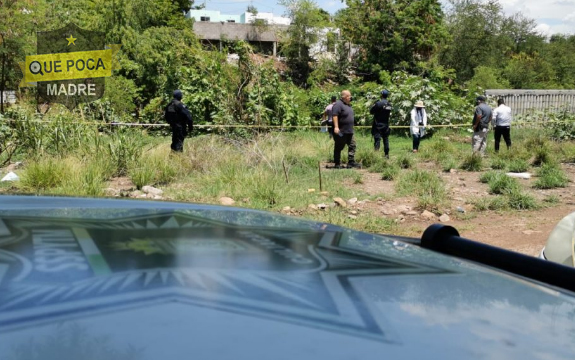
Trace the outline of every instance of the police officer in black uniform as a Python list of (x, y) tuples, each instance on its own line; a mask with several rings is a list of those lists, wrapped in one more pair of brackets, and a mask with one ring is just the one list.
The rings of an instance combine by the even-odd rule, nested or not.
[[(171, 150), (177, 152), (183, 152), (183, 145), (184, 139), (188, 132), (191, 132), (193, 128), (193, 123), (191, 115), (186, 106), (181, 101), (183, 96), (181, 90), (175, 90), (173, 94), (173, 98), (169, 104), (165, 107), (165, 119), (170, 124), (172, 131), (172, 139)], [(187, 126), (188, 131), (185, 130)]]
[(392, 109), (392, 105), (387, 99), (390, 93), (387, 89), (386, 90), (381, 91), (381, 100), (378, 101), (371, 107), (370, 112), (374, 117), (371, 131), (375, 141), (374, 146), (377, 152), (380, 148), (381, 140), (383, 137), (385, 158), (389, 158), (389, 137), (390, 131), (389, 122)]

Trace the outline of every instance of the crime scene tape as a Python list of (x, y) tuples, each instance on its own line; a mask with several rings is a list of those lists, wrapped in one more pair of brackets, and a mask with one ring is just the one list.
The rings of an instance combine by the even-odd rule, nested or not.
[[(268, 129), (322, 129), (321, 125), (273, 125), (221, 124), (193, 124), (194, 128), (245, 128)], [(136, 123), (114, 122), (109, 123), (92, 121), (70, 121), (66, 124), (81, 124), (86, 125), (109, 126), (144, 127), (171, 127), (166, 123), (157, 123), (153, 124), (147, 123)], [(522, 127), (545, 127), (545, 125), (553, 123), (575, 124), (573, 121), (558, 121), (551, 120), (542, 122), (523, 122), (519, 121), (513, 124), (513, 126)], [(425, 126), (429, 129), (434, 128), (471, 128), (471, 124), (458, 124), (430, 125)], [(22, 122), (51, 123), (55, 120), (29, 119), (25, 120), (11, 119), (1, 119), (7, 122)], [(408, 129), (412, 126), (404, 125), (390, 125), (390, 129)], [(353, 128), (364, 129), (371, 129), (372, 125), (358, 125)]]

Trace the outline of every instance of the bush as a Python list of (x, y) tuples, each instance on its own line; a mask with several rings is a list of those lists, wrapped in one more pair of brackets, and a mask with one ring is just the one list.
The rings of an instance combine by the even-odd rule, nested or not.
[(538, 179), (533, 186), (539, 189), (548, 189), (560, 187), (566, 187), (569, 181), (568, 177), (566, 175), (562, 169), (558, 165), (550, 164), (544, 164), (537, 172)]
[(144, 144), (141, 136), (136, 132), (123, 129), (111, 134), (110, 141), (105, 149), (108, 156), (114, 165), (115, 169), (114, 176), (119, 176), (126, 175), (132, 164), (139, 160), (142, 156)]
[(69, 175), (68, 166), (58, 159), (49, 158), (45, 158), (36, 162), (32, 162), (26, 167), (21, 179), (21, 186), (32, 189), (35, 191), (46, 190), (60, 186)]
[(534, 159), (532, 163), (535, 166), (541, 166), (542, 164), (554, 162), (553, 157), (551, 153), (551, 149), (547, 146), (541, 146), (536, 148), (535, 147), (534, 155)]
[(498, 157), (491, 159), (491, 165), (492, 169), (501, 170), (505, 170), (507, 166), (507, 162), (503, 159), (499, 157)]
[(393, 165), (386, 167), (382, 172), (382, 179), (385, 180), (391, 181), (397, 178), (398, 174), (400, 173), (400, 169), (397, 165)]
[(412, 167), (414, 162), (411, 156), (409, 155), (401, 155), (397, 160), (397, 165), (402, 169), (408, 169)]
[(499, 210), (505, 210), (508, 206), (508, 199), (503, 196), (495, 196), (493, 197), (484, 197), (480, 198), (473, 203), (475, 209), (479, 211), (492, 210), (496, 211)]
[(481, 171), (483, 167), (483, 160), (481, 156), (481, 155), (474, 153), (467, 155), (464, 159), (460, 167), (463, 170), (476, 172), (477, 171)]
[(356, 153), (355, 157), (357, 162), (361, 163), (364, 168), (368, 168), (377, 163), (381, 156), (380, 154), (376, 152), (371, 148), (361, 147), (356, 152)]
[(539, 205), (536, 200), (533, 196), (523, 192), (519, 190), (512, 190), (508, 195), (508, 203), (510, 208), (518, 210), (531, 210), (539, 208)]
[(421, 209), (436, 210), (445, 203), (447, 194), (443, 179), (437, 174), (432, 172), (416, 169), (402, 174), (396, 185), (397, 189), (399, 195), (408, 196), (416, 195), (418, 199), (418, 205)]
[(440, 164), (444, 172), (448, 172), (453, 169), (456, 169), (457, 167), (457, 161), (452, 157), (448, 157), (441, 160)]
[(488, 183), (492, 181), (502, 174), (501, 173), (496, 171), (489, 171), (480, 175), (480, 179), (479, 177), (480, 182), (484, 183)]
[(571, 140), (575, 139), (575, 114), (568, 111), (564, 111), (558, 114), (550, 114), (550, 120), (549, 125), (552, 131), (552, 138), (556, 140)]
[(515, 159), (508, 163), (508, 170), (511, 172), (517, 173), (521, 173), (526, 171), (529, 169), (529, 165), (527, 161), (522, 159)]
[(505, 195), (519, 190), (520, 186), (519, 182), (515, 179), (508, 176), (503, 173), (498, 173), (492, 177), (489, 181), (489, 187), (490, 193), (495, 194), (501, 194)]
[(78, 196), (87, 196), (98, 197), (104, 195), (104, 189), (106, 185), (106, 163), (96, 160), (82, 163), (74, 159), (71, 159), (66, 162), (69, 163), (68, 168), (71, 169), (69, 176), (63, 183), (61, 190), (63, 194)]

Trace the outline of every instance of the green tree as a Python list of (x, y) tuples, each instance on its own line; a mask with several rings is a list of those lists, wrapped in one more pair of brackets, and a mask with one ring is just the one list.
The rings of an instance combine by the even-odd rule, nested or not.
[(459, 82), (466, 82), (474, 76), (476, 68), (480, 66), (502, 69), (513, 54), (524, 52), (530, 54), (538, 50), (543, 46), (544, 38), (535, 31), (535, 21), (527, 18), (520, 13), (509, 16), (505, 15), (501, 5), (498, 0), (450, 0), (446, 11), (446, 24), (452, 39), (443, 46), (439, 57), (440, 63), (446, 67), (455, 69)]
[(553, 68), (555, 72), (557, 81), (562, 88), (570, 89), (575, 88), (575, 35), (570, 35), (554, 34), (550, 39), (548, 44), (542, 48), (541, 55)]
[(418, 1), (400, 0), (346, 0), (347, 8), (337, 13), (336, 23), (342, 30), (345, 37), (359, 47), (359, 59), (358, 66), (361, 73), (369, 79), (377, 79), (380, 70), (392, 71), (398, 69), (415, 72), (418, 67), (418, 63), (428, 61), (436, 50), (438, 45), (444, 41), (448, 35), (443, 24), (443, 14), (439, 0), (422, 0)]
[(466, 81), (472, 78), (474, 74), (474, 69), (480, 66), (496, 67), (497, 65), (505, 62), (508, 46), (501, 46), (498, 36), (501, 32), (501, 26), (504, 20), (501, 6), (497, 0), (490, 0), (485, 3), (475, 0), (451, 0), (446, 17), (446, 24), (451, 36), (451, 41), (443, 46), (440, 57), (442, 65), (455, 69), (459, 80)]
[(36, 1), (10, 0), (0, 0), (0, 108), (0, 112), (4, 114), (4, 92), (8, 89), (15, 90), (23, 76), (17, 63), (25, 61), (25, 55), (31, 52), (35, 44), (34, 38), (34, 34), (37, 15), (34, 11), (36, 5)]
[(472, 79), (468, 83), (469, 88), (480, 93), (479, 89), (506, 89), (510, 88), (510, 84), (508, 80), (504, 77), (501, 70), (485, 66), (478, 66), (474, 71), (474, 75)]
[(513, 56), (504, 70), (504, 72), (512, 87), (516, 89), (549, 89), (557, 87), (557, 80), (552, 65), (536, 53), (531, 55), (522, 53)]
[(317, 5), (313, 0), (282, 0), (280, 3), (287, 8), (288, 15), (291, 20), (291, 25), (288, 30), (286, 38), (282, 48), (282, 53), (286, 56), (289, 69), (289, 73), (294, 83), (300, 86), (306, 86), (308, 78), (312, 70), (311, 64), (313, 60), (310, 54), (310, 47), (319, 41), (319, 30), (324, 24), (325, 17)]
[(258, 14), (258, 10), (255, 6), (251, 5), (248, 5), (247, 9), (245, 10), (248, 12), (254, 15), (254, 16)]

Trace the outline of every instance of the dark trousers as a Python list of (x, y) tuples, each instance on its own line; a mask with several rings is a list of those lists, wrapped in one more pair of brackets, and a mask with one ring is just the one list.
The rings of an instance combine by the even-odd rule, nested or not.
[(341, 134), (334, 134), (334, 161), (335, 165), (339, 165), (341, 160), (341, 152), (347, 144), (348, 147), (348, 164), (355, 163), (355, 155), (356, 143), (354, 138), (354, 134), (345, 134), (339, 133)]
[(382, 129), (374, 129), (372, 133), (374, 137), (374, 149), (379, 152), (381, 140), (383, 139), (384, 149), (385, 156), (389, 154), (389, 142), (390, 128), (386, 127)]
[(511, 147), (510, 130), (510, 126), (496, 126), (495, 129), (495, 151), (498, 152), (501, 138), (502, 134), (508, 149)]
[(185, 125), (179, 124), (173, 124), (171, 125), (172, 131), (172, 140), (171, 149), (174, 151), (179, 152), (183, 152), (183, 144), (186, 133), (186, 130)]
[(412, 134), (413, 142), (413, 150), (417, 150), (419, 149), (420, 139), (420, 135), (418, 134)]

